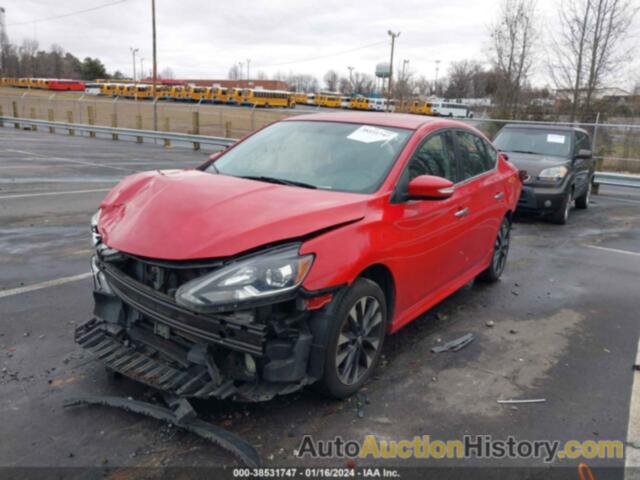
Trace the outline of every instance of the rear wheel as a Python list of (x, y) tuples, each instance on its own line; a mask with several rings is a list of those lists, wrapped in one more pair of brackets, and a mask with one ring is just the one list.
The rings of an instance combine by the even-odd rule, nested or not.
[(500, 277), (503, 272), (506, 265), (510, 243), (511, 221), (505, 216), (501, 225), (496, 238), (491, 263), (488, 268), (481, 273), (478, 277), (479, 280), (487, 282), (496, 282)]
[(570, 209), (572, 204), (573, 190), (571, 189), (563, 198), (560, 207), (554, 212), (549, 216), (549, 220), (554, 224), (563, 225), (567, 223), (569, 216)]
[(332, 318), (326, 352), (323, 376), (318, 386), (327, 395), (341, 399), (354, 394), (368, 380), (378, 363), (385, 337), (387, 321), (387, 308), (384, 294), (378, 284), (368, 279), (358, 278), (338, 305)]

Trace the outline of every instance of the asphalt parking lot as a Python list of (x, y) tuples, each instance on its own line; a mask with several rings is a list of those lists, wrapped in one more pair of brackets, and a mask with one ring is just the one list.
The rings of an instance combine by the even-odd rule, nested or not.
[[(332, 461), (295, 458), (294, 453), (305, 433), (324, 440), (338, 435), (359, 440), (368, 434), (397, 439), (426, 434), (445, 440), (468, 434), (489, 435), (499, 438), (578, 440), (626, 439), (640, 324), (640, 192), (603, 187), (588, 211), (572, 211), (569, 224), (563, 227), (524, 217), (515, 224), (510, 257), (503, 279), (495, 285), (469, 285), (387, 340), (382, 366), (361, 397), (342, 402), (328, 401), (311, 390), (255, 406), (213, 401), (196, 405), (204, 417), (244, 437), (257, 448), (267, 465), (331, 465)], [(85, 394), (105, 394), (146, 398), (144, 389), (127, 380), (110, 380), (103, 368), (73, 342), (73, 327), (89, 318), (92, 311), (89, 228), (89, 219), (110, 187), (126, 175), (140, 170), (193, 167), (204, 161), (208, 154), (178, 147), (167, 149), (155, 145), (55, 135), (0, 127), (0, 387), (0, 467), (150, 467), (235, 465), (237, 460), (210, 443), (156, 421), (125, 412), (99, 407), (62, 408), (64, 398)], [(469, 332), (475, 333), (476, 340), (460, 352), (433, 354), (430, 347)], [(445, 465), (538, 466), (534, 461), (494, 460), (473, 462), (447, 461)], [(513, 406), (497, 404), (497, 399), (544, 398), (546, 402)], [(621, 467), (625, 460), (592, 460), (592, 467)], [(578, 478), (574, 462), (563, 461), (565, 478)], [(622, 478), (621, 470), (601, 478)], [(396, 465), (398, 461), (369, 462)]]

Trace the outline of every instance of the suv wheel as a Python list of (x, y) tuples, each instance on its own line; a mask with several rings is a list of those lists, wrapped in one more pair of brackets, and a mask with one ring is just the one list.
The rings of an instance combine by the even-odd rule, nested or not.
[(575, 205), (577, 209), (587, 209), (589, 204), (592, 188), (592, 178), (589, 178), (587, 185), (587, 189), (585, 193), (581, 196), (575, 199)]
[(500, 277), (505, 267), (509, 249), (511, 228), (511, 223), (509, 219), (505, 217), (498, 232), (494, 245), (493, 255), (490, 266), (478, 276), (479, 280), (487, 282), (496, 282)]
[(318, 385), (325, 394), (338, 399), (345, 398), (355, 393), (368, 380), (378, 363), (385, 337), (387, 322), (387, 310), (385, 296), (378, 284), (368, 279), (359, 278), (352, 285), (337, 307), (332, 317), (326, 353), (323, 377)]
[(567, 223), (572, 203), (573, 191), (572, 188), (563, 198), (560, 208), (554, 212), (550, 215), (549, 219), (553, 224), (563, 225)]

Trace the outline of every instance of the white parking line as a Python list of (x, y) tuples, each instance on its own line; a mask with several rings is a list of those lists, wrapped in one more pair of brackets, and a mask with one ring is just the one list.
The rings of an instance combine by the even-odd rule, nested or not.
[(635, 256), (640, 256), (640, 253), (631, 251), (617, 249), (592, 245), (584, 245), (587, 247), (591, 248), (610, 252), (623, 254)]
[[(629, 420), (627, 434), (627, 444), (625, 448), (625, 480), (637, 480), (640, 476), (640, 472), (638, 469), (640, 466), (640, 371), (634, 370), (629, 413)], [(639, 339), (635, 365), (640, 365), (640, 341)]]
[(91, 272), (85, 273), (67, 277), (64, 277), (27, 286), (6, 290), (0, 291), (0, 298), (8, 297), (16, 295), (30, 292), (50, 287), (57, 286), (85, 279), (91, 276)]
[(11, 149), (5, 149), (5, 151), (23, 154), (38, 157), (38, 161), (69, 162), (67, 163), (77, 164), (85, 166), (97, 167), (116, 170), (128, 172), (135, 171), (127, 168), (120, 167), (101, 164), (98, 163), (60, 157), (50, 156), (38, 153), (21, 150)]
[(51, 196), (60, 195), (79, 194), (86, 193), (107, 192), (112, 189), (91, 189), (89, 190), (81, 190), (63, 191), (49, 192), (26, 194), (16, 194), (6, 195), (0, 196), (0, 200), (10, 199), (27, 198), (34, 197)]

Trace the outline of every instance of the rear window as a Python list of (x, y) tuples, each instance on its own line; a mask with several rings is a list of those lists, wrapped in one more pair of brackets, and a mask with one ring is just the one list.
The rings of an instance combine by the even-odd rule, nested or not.
[(522, 153), (565, 157), (569, 156), (571, 149), (571, 132), (562, 130), (544, 129), (506, 128), (501, 130), (493, 143), (499, 150), (507, 152)]

